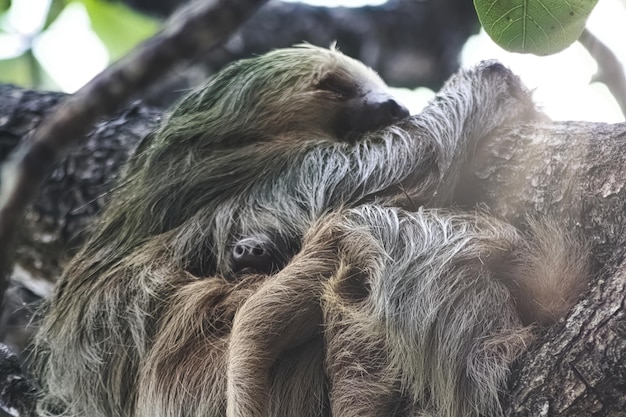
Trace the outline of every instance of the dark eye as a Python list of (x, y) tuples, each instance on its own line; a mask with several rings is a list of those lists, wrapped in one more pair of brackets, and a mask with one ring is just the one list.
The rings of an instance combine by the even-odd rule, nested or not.
[(357, 92), (357, 87), (350, 81), (335, 74), (329, 74), (322, 78), (318, 83), (316, 87), (320, 90), (327, 91), (332, 93), (341, 99), (347, 99), (356, 96)]

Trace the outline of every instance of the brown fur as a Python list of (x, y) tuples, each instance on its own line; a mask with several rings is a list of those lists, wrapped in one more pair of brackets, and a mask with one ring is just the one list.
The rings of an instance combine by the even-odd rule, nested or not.
[(580, 279), (591, 275), (590, 249), (582, 238), (574, 233), (573, 228), (568, 229), (554, 219), (532, 218), (528, 220), (529, 237), (525, 243), (524, 257), (517, 260), (509, 273), (511, 277), (518, 277), (511, 280), (510, 288), (522, 320), (526, 324), (537, 323), (543, 325), (549, 325), (565, 315), (570, 307), (577, 301), (587, 285), (587, 279)]
[[(548, 262), (540, 251), (529, 252), (527, 240), (515, 229), (483, 213), (462, 213), (417, 207), (449, 205), (464, 162), (480, 138), (503, 124), (534, 115), (534, 106), (518, 80), (499, 64), (487, 63), (454, 77), (422, 114), (387, 128), (367, 133), (406, 114), (390, 97), (382, 81), (366, 67), (338, 53), (308, 46), (278, 51), (233, 65), (179, 104), (157, 132), (146, 139), (127, 168), (120, 187), (86, 245), (65, 272), (37, 338), (35, 371), (43, 391), (38, 407), (42, 415), (91, 416), (237, 416), (420, 415), (429, 413), (447, 417), (493, 415), (499, 412), (498, 394), (505, 386), (509, 365), (533, 336), (522, 323), (510, 290), (522, 300), (527, 290), (517, 283), (525, 277), (508, 275), (508, 265), (526, 265), (521, 273)], [(233, 261), (233, 248), (250, 236), (273, 236), (286, 243), (288, 263), (274, 275), (252, 273), (258, 260)]]

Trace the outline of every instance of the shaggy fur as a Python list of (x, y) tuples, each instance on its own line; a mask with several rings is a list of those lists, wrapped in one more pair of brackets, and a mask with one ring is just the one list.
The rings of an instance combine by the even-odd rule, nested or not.
[[(480, 138), (505, 123), (534, 115), (533, 103), (515, 76), (498, 64), (488, 62), (454, 77), (421, 114), (378, 131), (374, 129), (403, 117), (407, 112), (390, 97), (382, 81), (363, 65), (336, 52), (307, 46), (276, 51), (231, 65), (202, 88), (182, 100), (157, 132), (146, 138), (126, 170), (116, 194), (93, 231), (91, 239), (66, 270), (36, 340), (36, 374), (41, 383), (40, 414), (78, 417), (286, 416), (417, 415), (428, 413), (449, 417), (498, 414), (498, 394), (505, 386), (509, 365), (532, 336), (520, 321), (510, 287), (522, 300), (538, 280), (530, 264), (554, 261), (528, 255), (529, 242), (511, 227), (481, 213), (464, 214), (417, 207), (449, 205), (465, 161)], [(249, 264), (233, 262), (233, 247), (250, 236), (273, 236), (287, 244), (290, 261), (274, 275), (250, 273)], [(529, 276), (513, 276), (502, 272), (522, 263)]]

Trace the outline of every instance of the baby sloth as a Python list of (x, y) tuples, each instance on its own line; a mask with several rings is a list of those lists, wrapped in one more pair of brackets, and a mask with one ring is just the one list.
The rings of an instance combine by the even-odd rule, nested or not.
[[(579, 254), (560, 233), (531, 233), (527, 236), (482, 212), (465, 213), (435, 208), (451, 205), (464, 163), (480, 139), (502, 125), (535, 116), (534, 105), (516, 77), (498, 63), (488, 62), (454, 76), (421, 114), (407, 119), (408, 111), (390, 96), (385, 85), (370, 69), (334, 50), (298, 45), (230, 65), (201, 88), (181, 100), (158, 130), (145, 139), (127, 166), (116, 191), (85, 246), (65, 271), (37, 336), (34, 372), (42, 389), (37, 411), (42, 415), (159, 417), (206, 416), (247, 417), (425, 415), (460, 417), (499, 414), (498, 393), (505, 388), (509, 365), (533, 336), (525, 322), (546, 321), (569, 306), (584, 280), (584, 264), (569, 262)], [(543, 297), (563, 302), (540, 309), (528, 290), (546, 281), (557, 283)], [(562, 277), (560, 263), (576, 265), (569, 280)], [(555, 254), (546, 240), (566, 249)]]

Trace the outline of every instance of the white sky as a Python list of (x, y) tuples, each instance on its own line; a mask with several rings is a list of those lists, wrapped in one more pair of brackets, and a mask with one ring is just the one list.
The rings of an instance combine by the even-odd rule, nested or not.
[[(576, 44), (559, 54), (547, 57), (509, 53), (496, 46), (483, 32), (468, 41), (462, 55), (462, 65), (471, 65), (483, 59), (498, 59), (518, 74), (527, 85), (535, 90), (534, 97), (551, 117), (557, 120), (585, 120), (611, 122), (623, 121), (624, 117), (615, 101), (602, 84), (589, 82), (596, 69), (596, 64), (582, 47)], [(65, 91), (71, 92), (76, 90), (107, 65), (108, 59), (106, 50), (89, 28), (89, 20), (83, 7), (78, 3), (72, 3), (62, 14), (50, 30), (35, 39), (34, 52), (48, 72)], [(588, 22), (589, 29), (604, 42), (626, 63), (626, 9), (616, 0), (600, 0)], [(45, 10), (49, 0), (14, 0), (13, 12), (4, 23), (4, 27), (17, 33), (28, 34), (36, 32), (41, 25), (43, 17), (36, 14), (37, 10)], [(424, 88), (417, 91), (396, 90), (400, 98), (414, 111), (418, 111), (434, 93)], [(0, 35), (0, 58), (19, 55), (25, 46), (14, 37)], [(333, 6), (341, 5), (355, 7), (367, 4), (382, 4), (385, 0), (307, 0), (311, 4)]]

